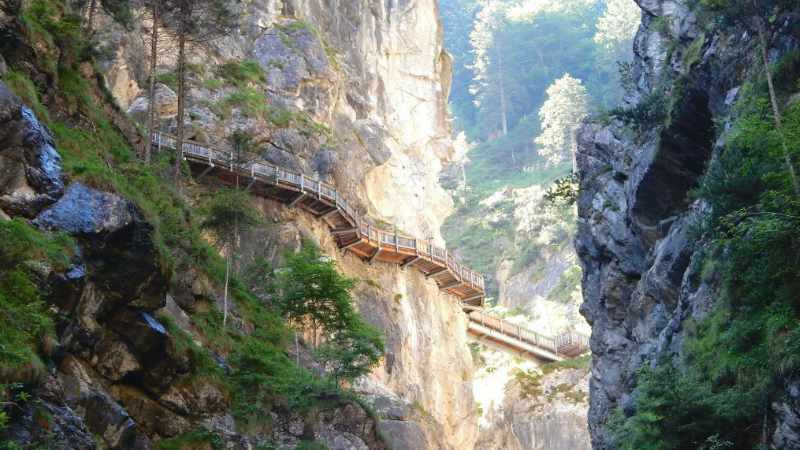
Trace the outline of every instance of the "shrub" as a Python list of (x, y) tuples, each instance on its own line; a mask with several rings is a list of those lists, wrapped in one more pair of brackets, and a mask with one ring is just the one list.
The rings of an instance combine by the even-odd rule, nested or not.
[(64, 270), (67, 266), (75, 245), (70, 238), (61, 234), (46, 234), (32, 227), (22, 220), (15, 219), (8, 221), (0, 222), (0, 264), (4, 268), (0, 273), (0, 382), (27, 381), (35, 381), (43, 368), (41, 344), (43, 338), (54, 335), (53, 323), (42, 297), (39, 277), (48, 267), (54, 270)]
[[(298, 253), (287, 255), (286, 267), (276, 275), (276, 304), (280, 313), (299, 326), (310, 327), (317, 355), (337, 382), (341, 379), (352, 380), (367, 373), (379, 361), (384, 351), (384, 343), (379, 331), (364, 322), (354, 309), (350, 292), (356, 282), (339, 274), (333, 261), (322, 256), (313, 244), (306, 242)], [(320, 346), (317, 340), (321, 333), (324, 343)]]

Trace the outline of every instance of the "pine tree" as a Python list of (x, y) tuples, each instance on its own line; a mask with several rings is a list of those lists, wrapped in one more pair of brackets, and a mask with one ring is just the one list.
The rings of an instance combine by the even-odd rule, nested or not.
[(540, 147), (538, 152), (552, 164), (559, 164), (568, 157), (573, 157), (573, 172), (575, 168), (574, 154), (576, 149), (576, 142), (575, 133), (581, 122), (588, 114), (588, 96), (585, 88), (580, 80), (573, 78), (570, 74), (566, 74), (561, 78), (555, 81), (547, 90), (547, 99), (542, 106), (539, 113), (542, 129), (542, 133), (534, 140)]
[(185, 130), (186, 77), (187, 47), (194, 45), (201, 45), (231, 33), (237, 24), (237, 16), (234, 6), (234, 2), (226, 0), (166, 0), (160, 14), (167, 28), (176, 38), (178, 42), (178, 62), (177, 72), (178, 90), (177, 94), (178, 98), (176, 149), (176, 157), (174, 171), (175, 183), (179, 187)]

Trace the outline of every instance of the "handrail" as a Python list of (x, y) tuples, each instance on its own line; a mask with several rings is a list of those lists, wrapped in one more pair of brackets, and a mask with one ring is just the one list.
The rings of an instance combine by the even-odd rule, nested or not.
[[(321, 180), (290, 171), (266, 162), (251, 162), (243, 164), (236, 164), (233, 153), (219, 150), (191, 140), (184, 140), (182, 155), (205, 161), (210, 166), (219, 166), (227, 168), (231, 171), (242, 171), (253, 177), (274, 185), (287, 184), (295, 188), (299, 187), (302, 193), (310, 193), (334, 202), (336, 206), (351, 223), (360, 224), (358, 230), (361, 236), (376, 242), (379, 246), (383, 244), (415, 250), (423, 257), (435, 262), (441, 262), (449, 269), (460, 283), (467, 283), (482, 291), (486, 289), (483, 275), (470, 269), (463, 265), (444, 249), (436, 246), (427, 240), (420, 240), (414, 237), (396, 233), (396, 227), (390, 232), (382, 229), (366, 217), (359, 217), (356, 212), (339, 194), (334, 186)], [(161, 132), (153, 132), (153, 143), (175, 149), (177, 145), (175, 136)]]
[[(554, 337), (547, 336), (521, 327), (521, 326), (506, 321), (490, 315), (480, 310), (474, 310), (468, 314), (469, 320), (484, 327), (526, 343), (549, 351), (557, 355), (569, 356), (575, 353), (583, 353), (589, 349), (589, 337), (579, 333), (570, 331), (562, 333)], [(576, 352), (566, 352), (565, 349), (574, 349)]]

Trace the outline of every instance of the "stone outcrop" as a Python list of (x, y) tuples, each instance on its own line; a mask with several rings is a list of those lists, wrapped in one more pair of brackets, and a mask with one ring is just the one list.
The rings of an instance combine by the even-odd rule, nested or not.
[[(584, 302), (581, 311), (591, 325), (593, 358), (589, 422), (594, 449), (614, 448), (607, 421), (616, 408), (629, 415), (635, 411), (635, 373), (642, 367), (663, 359), (681, 366), (685, 321), (703, 319), (717, 300), (718, 274), (701, 273), (703, 243), (696, 240), (696, 225), (709, 211), (701, 200), (692, 201), (688, 192), (698, 184), (708, 162), (723, 149), (725, 138), (718, 133), (728, 128), (742, 83), (747, 81), (759, 65), (755, 39), (739, 30), (709, 32), (701, 28), (688, 2), (667, 0), (637, 0), (644, 11), (643, 22), (635, 40), (632, 74), (633, 89), (627, 93), (625, 109), (645, 108), (664, 95), (668, 118), (634, 129), (616, 118), (604, 123), (589, 123), (579, 132), (577, 160), (580, 178), (579, 221), (576, 244), (582, 264)], [(792, 387), (787, 387), (787, 398), (773, 406), (778, 412), (773, 448), (792, 448), (792, 421), (797, 418)], [(797, 35), (790, 32), (790, 18), (778, 17), (769, 56), (774, 60), (800, 46)]]
[(439, 291), (435, 283), (412, 269), (404, 270), (395, 265), (384, 263), (367, 264), (355, 255), (340, 253), (326, 226), (312, 216), (269, 200), (258, 200), (261, 209), (270, 214), (272, 224), (268, 227), (249, 233), (242, 240), (247, 243), (243, 260), (261, 257), (278, 263), (284, 251), (299, 248), (303, 239), (310, 239), (318, 244), (323, 252), (334, 259), (342, 273), (357, 280), (354, 296), (359, 311), (368, 322), (384, 331), (386, 343), (385, 357), (378, 368), (354, 387), (375, 409), (381, 419), (378, 423), (390, 448), (411, 449), (471, 449), (477, 437), (477, 417), (472, 392), (472, 361), (467, 344), (466, 317), (460, 313), (460, 307), (453, 297)]
[(19, 215), (32, 218), (43, 208), (52, 203), (63, 193), (64, 185), (61, 176), (60, 157), (55, 150), (52, 136), (45, 126), (39, 122), (31, 110), (22, 104), (20, 100), (10, 92), (4, 84), (0, 83), (0, 208), (8, 214)]

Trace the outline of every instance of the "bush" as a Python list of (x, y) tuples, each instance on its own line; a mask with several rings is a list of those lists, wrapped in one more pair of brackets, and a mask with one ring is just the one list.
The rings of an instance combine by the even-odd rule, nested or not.
[[(281, 314), (301, 327), (309, 327), (313, 335), (313, 345), (319, 358), (337, 382), (341, 379), (352, 380), (369, 372), (383, 355), (384, 345), (381, 332), (364, 322), (354, 309), (350, 292), (356, 281), (344, 277), (337, 271), (333, 261), (322, 256), (313, 244), (306, 242), (299, 253), (286, 255), (286, 267), (276, 275), (276, 304)], [(324, 343), (319, 345), (317, 340), (320, 333)]]

